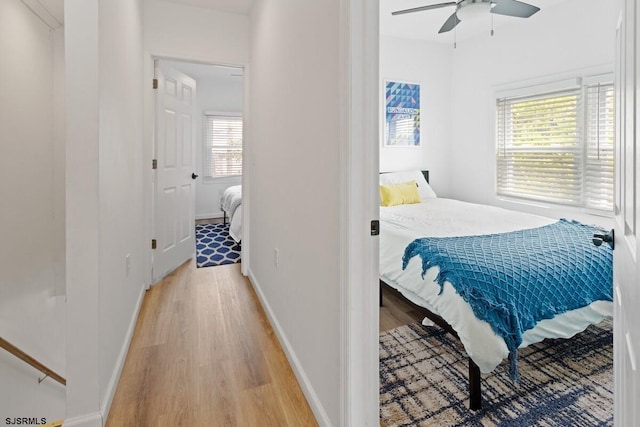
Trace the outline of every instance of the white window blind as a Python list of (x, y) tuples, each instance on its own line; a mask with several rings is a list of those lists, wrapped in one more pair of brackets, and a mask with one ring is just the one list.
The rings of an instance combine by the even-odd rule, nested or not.
[(613, 84), (594, 84), (586, 87), (586, 150), (585, 173), (585, 206), (589, 208), (613, 211), (614, 186), (614, 139), (615, 133), (614, 88)]
[(602, 210), (612, 210), (613, 180), (613, 85), (594, 85), (537, 95), (498, 99), (496, 112), (497, 158), (497, 193), (501, 195)]
[(242, 175), (242, 118), (235, 116), (211, 115), (205, 115), (205, 127), (203, 165), (204, 177), (215, 178)]

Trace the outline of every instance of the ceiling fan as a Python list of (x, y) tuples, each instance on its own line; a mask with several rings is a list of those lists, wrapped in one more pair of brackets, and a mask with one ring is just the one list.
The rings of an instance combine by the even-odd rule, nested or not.
[(439, 33), (447, 32), (451, 30), (464, 19), (476, 15), (483, 14), (487, 12), (509, 16), (527, 18), (531, 16), (540, 10), (538, 7), (515, 0), (458, 0), (454, 1), (418, 7), (402, 10), (392, 12), (392, 15), (399, 15), (441, 8), (452, 6), (456, 6), (456, 11), (448, 18), (440, 29)]

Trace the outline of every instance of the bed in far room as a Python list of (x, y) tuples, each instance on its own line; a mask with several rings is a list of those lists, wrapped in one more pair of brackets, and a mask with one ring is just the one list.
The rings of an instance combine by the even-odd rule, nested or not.
[[(517, 349), (550, 338), (569, 338), (594, 324), (612, 316), (612, 249), (607, 242), (595, 247), (593, 234), (600, 231), (595, 227), (573, 221), (559, 220), (488, 206), (437, 197), (427, 182), (428, 173), (411, 171), (380, 174), (381, 207), (380, 212), (380, 281), (398, 291), (411, 302), (427, 310), (431, 319), (459, 338), (469, 358), (471, 409), (480, 409), (480, 372), (489, 373), (505, 359), (509, 357), (513, 371), (512, 379), (517, 380)], [(541, 303), (528, 303), (539, 295)], [(541, 288), (531, 287), (535, 283), (542, 283)]]
[(221, 208), (223, 212), (223, 221), (225, 224), (229, 221), (229, 234), (236, 242), (240, 242), (242, 234), (242, 185), (236, 185), (227, 188), (223, 193), (220, 202)]

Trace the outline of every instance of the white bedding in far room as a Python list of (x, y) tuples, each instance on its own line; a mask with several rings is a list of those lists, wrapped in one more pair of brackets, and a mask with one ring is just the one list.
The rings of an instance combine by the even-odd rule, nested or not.
[(241, 206), (242, 202), (242, 185), (236, 185), (227, 188), (224, 192), (220, 200), (221, 208), (225, 213), (230, 224), (229, 234), (236, 242), (240, 242), (241, 238), (242, 223), (241, 219), (242, 215), (242, 210)]
[[(484, 373), (492, 371), (509, 353), (504, 340), (495, 334), (488, 323), (475, 317), (469, 304), (460, 297), (449, 282), (445, 282), (443, 292), (439, 295), (440, 287), (435, 281), (439, 268), (435, 267), (428, 269), (423, 280), (421, 276), (421, 261), (418, 256), (411, 259), (406, 269), (402, 271), (402, 257), (406, 246), (418, 237), (440, 237), (488, 234), (506, 232), (538, 227), (553, 223), (554, 219), (488, 206), (441, 198), (431, 198), (415, 204), (407, 204), (380, 208), (380, 279), (403, 294), (408, 299), (440, 316), (456, 330), (467, 353)], [(569, 338), (589, 326), (612, 316), (613, 304), (607, 301), (597, 301), (586, 307), (566, 312), (551, 319), (542, 320), (532, 329), (524, 333), (521, 348), (548, 338)]]
[(230, 222), (229, 234), (235, 242), (240, 242), (242, 235), (242, 205), (239, 205), (236, 210), (235, 210)]

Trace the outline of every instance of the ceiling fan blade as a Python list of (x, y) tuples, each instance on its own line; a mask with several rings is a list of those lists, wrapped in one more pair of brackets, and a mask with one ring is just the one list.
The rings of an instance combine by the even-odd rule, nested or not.
[(527, 18), (534, 14), (540, 10), (540, 8), (532, 5), (515, 0), (494, 0), (495, 5), (492, 7), (491, 12), (492, 13), (516, 17)]
[(402, 10), (392, 12), (392, 15), (397, 15), (410, 13), (428, 10), (441, 8), (450, 6), (454, 6), (458, 3), (454, 1), (452, 2), (441, 3), (437, 4), (418, 7)]
[(457, 17), (456, 13), (454, 13), (447, 19), (439, 31), (439, 33), (442, 33), (447, 32), (453, 29), (457, 24), (461, 22), (461, 20)]

